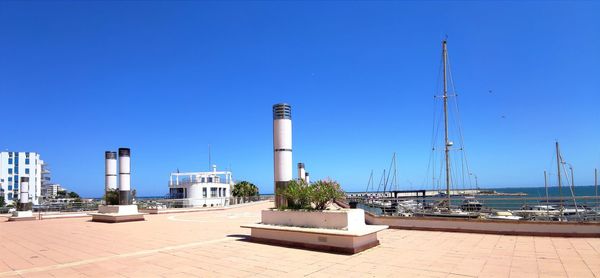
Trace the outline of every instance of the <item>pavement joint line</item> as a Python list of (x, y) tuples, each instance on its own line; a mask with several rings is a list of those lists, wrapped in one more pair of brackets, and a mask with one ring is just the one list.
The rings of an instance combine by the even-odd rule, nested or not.
[(77, 266), (110, 260), (118, 258), (123, 258), (134, 257), (143, 255), (160, 253), (165, 251), (176, 250), (205, 245), (236, 240), (238, 238), (230, 237), (225, 237), (225, 238), (196, 242), (189, 243), (173, 246), (162, 247), (156, 249), (144, 250), (121, 254), (114, 255), (95, 258), (47, 266), (16, 270), (4, 272), (0, 272), (0, 277), (4, 277), (20, 275), (30, 273), (45, 271), (49, 271)]

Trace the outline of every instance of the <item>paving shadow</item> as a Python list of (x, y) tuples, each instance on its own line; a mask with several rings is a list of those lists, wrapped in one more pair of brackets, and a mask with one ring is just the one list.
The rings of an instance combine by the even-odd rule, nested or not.
[(237, 240), (240, 241), (250, 241), (250, 235), (242, 234), (229, 234), (231, 235), (227, 235), (227, 237), (238, 238)]

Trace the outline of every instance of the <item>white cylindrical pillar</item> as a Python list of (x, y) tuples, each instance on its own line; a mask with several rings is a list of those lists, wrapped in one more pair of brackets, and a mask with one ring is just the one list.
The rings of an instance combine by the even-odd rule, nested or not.
[(119, 205), (129, 205), (130, 203), (130, 148), (118, 148), (119, 160)]
[(297, 164), (298, 170), (298, 179), (302, 181), (306, 181), (305, 176), (306, 176), (304, 163), (299, 163)]
[(111, 190), (116, 190), (117, 188), (117, 156), (116, 152), (110, 151), (106, 151), (105, 154), (105, 192)]
[(32, 205), (29, 199), (29, 177), (21, 177), (20, 180), (20, 192), (18, 196), (19, 198), (17, 205), (17, 211), (23, 212), (26, 211), (31, 211), (32, 209)]
[(20, 180), (20, 187), (19, 202), (23, 204), (26, 204), (30, 202), (29, 199), (29, 177), (21, 177)]
[(310, 184), (310, 179), (309, 172), (306, 172), (305, 175), (305, 182), (308, 184)]
[(274, 167), (275, 195), (276, 193), (275, 204), (277, 207), (286, 205), (285, 200), (277, 194), (280, 190), (284, 190), (287, 186), (288, 182), (293, 179), (292, 174), (293, 170), (292, 155), (292, 133), (291, 110), (291, 105), (284, 103), (283, 103), (273, 105), (273, 131), (274, 153)]

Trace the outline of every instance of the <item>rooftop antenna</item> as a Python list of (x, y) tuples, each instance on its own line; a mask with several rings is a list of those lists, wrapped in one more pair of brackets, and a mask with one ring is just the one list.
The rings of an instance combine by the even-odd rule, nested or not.
[(208, 144), (208, 159), (209, 165), (209, 169), (210, 171), (212, 166), (211, 159), (211, 151), (210, 144)]

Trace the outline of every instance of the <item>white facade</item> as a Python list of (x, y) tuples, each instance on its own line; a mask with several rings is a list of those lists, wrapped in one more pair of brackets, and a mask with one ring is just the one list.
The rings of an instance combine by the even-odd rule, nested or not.
[(275, 166), (274, 177), (275, 181), (280, 181), (287, 182), (293, 179), (292, 144), (292, 123), (290, 118), (283, 118), (281, 119), (275, 119), (273, 125), (274, 123), (274, 162)]
[(216, 171), (216, 165), (213, 165), (213, 171), (209, 172), (194, 172), (178, 173), (180, 172), (171, 173), (169, 184), (169, 193), (172, 198), (182, 199), (186, 199), (189, 206), (206, 206), (208, 207), (229, 205), (229, 199), (231, 196), (231, 190), (234, 184), (232, 177), (232, 173), (228, 171)]
[(1, 185), (0, 190), (0, 194), (3, 194), (7, 204), (15, 203), (19, 199), (19, 195), (21, 191), (20, 178), (23, 177), (29, 177), (29, 198), (34, 205), (39, 204), (39, 200), (41, 196), (42, 170), (43, 161), (40, 159), (40, 155), (34, 152), (0, 152), (0, 181)]
[(62, 189), (61, 185), (59, 184), (48, 184), (42, 186), (42, 195), (47, 198), (54, 198), (58, 195), (58, 191), (61, 191)]

